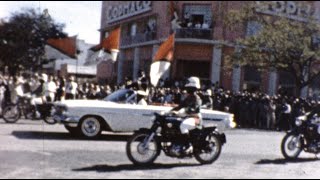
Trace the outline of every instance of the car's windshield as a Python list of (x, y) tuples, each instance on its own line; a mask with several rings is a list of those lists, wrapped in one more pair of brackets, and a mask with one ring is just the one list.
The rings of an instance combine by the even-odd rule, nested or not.
[(117, 102), (117, 103), (121, 102), (125, 102), (127, 101), (129, 97), (133, 95), (134, 91), (127, 89), (123, 89), (116, 91), (105, 98), (103, 99), (106, 101)]

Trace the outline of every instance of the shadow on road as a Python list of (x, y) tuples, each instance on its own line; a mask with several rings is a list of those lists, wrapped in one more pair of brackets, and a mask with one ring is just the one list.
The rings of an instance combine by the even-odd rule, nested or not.
[(319, 161), (319, 158), (318, 160), (315, 156), (315, 158), (301, 158), (294, 160), (278, 159), (271, 160), (265, 159), (259, 161), (254, 164), (260, 165), (277, 164), (281, 164), (298, 163), (303, 163), (308, 162)]
[(195, 164), (179, 163), (176, 163), (172, 164), (154, 164), (146, 166), (139, 166), (132, 164), (118, 165), (114, 166), (108, 165), (96, 165), (94, 166), (81, 168), (77, 169), (73, 169), (73, 171), (87, 171), (106, 172), (111, 172), (124, 171), (145, 170), (150, 170), (165, 169), (169, 169), (179, 167), (185, 167), (202, 166), (199, 164)]
[[(21, 139), (25, 139), (44, 140), (42, 139), (49, 140), (87, 140), (89, 139), (78, 137), (72, 136), (72, 135), (68, 133), (58, 132), (51, 132), (31, 131), (13, 131), (12, 134), (14, 136), (17, 138)], [(104, 141), (127, 141), (130, 136), (131, 138), (131, 135), (127, 135), (109, 134), (100, 135), (102, 136), (89, 140)]]
[(21, 122), (19, 121), (15, 123), (7, 123), (3, 121), (1, 123), (1, 118), (0, 121), (0, 125), (36, 125), (37, 126), (42, 125), (38, 123), (40, 122), (30, 122), (32, 123)]

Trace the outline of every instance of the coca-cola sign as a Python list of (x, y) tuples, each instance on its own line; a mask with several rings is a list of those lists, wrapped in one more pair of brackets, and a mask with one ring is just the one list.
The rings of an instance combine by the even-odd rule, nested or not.
[(107, 22), (110, 23), (139, 14), (146, 12), (151, 10), (151, 6), (152, 2), (150, 1), (129, 1), (131, 2), (126, 2), (123, 4), (115, 6), (109, 6), (107, 10)]

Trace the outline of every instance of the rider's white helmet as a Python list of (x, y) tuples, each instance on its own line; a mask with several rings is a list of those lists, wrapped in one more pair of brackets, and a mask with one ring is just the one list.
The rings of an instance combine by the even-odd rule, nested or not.
[(188, 79), (188, 83), (184, 86), (187, 87), (193, 87), (197, 89), (200, 89), (200, 81), (198, 77), (191, 77)]

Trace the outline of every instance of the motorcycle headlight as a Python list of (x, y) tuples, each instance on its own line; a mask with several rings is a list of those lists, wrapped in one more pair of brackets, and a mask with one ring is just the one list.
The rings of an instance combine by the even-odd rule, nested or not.
[(302, 120), (300, 119), (296, 119), (295, 123), (297, 127), (298, 126), (301, 126), (302, 124)]
[(55, 113), (60, 115), (65, 114), (68, 112), (68, 108), (65, 106), (56, 106), (55, 105), (54, 110)]

